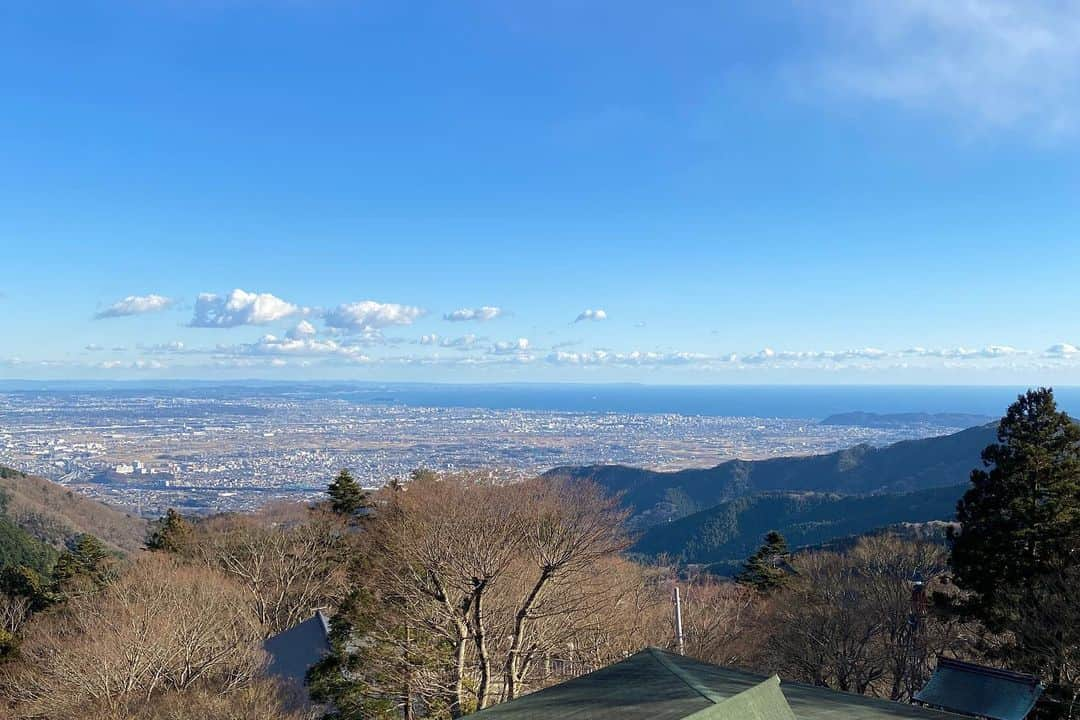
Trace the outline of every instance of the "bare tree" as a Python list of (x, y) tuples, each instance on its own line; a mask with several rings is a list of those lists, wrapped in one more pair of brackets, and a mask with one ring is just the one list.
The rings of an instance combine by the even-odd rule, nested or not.
[(1032, 580), (1030, 590), (1035, 601), (1020, 608), (1012, 646), (1020, 664), (1048, 679), (1048, 695), (1061, 706), (1061, 716), (1070, 720), (1080, 716), (1080, 596), (1076, 593), (1080, 585), (1080, 567), (1073, 565), (1057, 565)]
[(745, 585), (717, 579), (706, 575), (682, 584), (682, 606), (686, 653), (691, 656), (711, 663), (725, 665), (752, 665), (760, 659), (761, 618), (767, 599), (754, 589)]
[(17, 634), (22, 626), (30, 616), (31, 612), (32, 600), (28, 597), (0, 592), (0, 629), (4, 630), (13, 635)]
[[(598, 649), (605, 622), (612, 623), (611, 603), (633, 595), (632, 573), (616, 572), (615, 554), (625, 546), (618, 505), (590, 486), (553, 485), (541, 480), (506, 486), (472, 476), (436, 476), (425, 472), (403, 486), (386, 490), (378, 497), (376, 518), (366, 530), (372, 561), (356, 578), (368, 595), (394, 608), (394, 619), (385, 619), (379, 628), (364, 621), (364, 642), (381, 644), (386, 662), (403, 669), (399, 708), (407, 714), (412, 706), (411, 698), (420, 685), (431, 688), (434, 668), (446, 668), (442, 691), (449, 714), (456, 717), (500, 698), (513, 697), (529, 681), (543, 683), (549, 674), (544, 671), (554, 652), (564, 656), (568, 644), (606, 658), (606, 650)], [(417, 664), (399, 662), (414, 648), (434, 648), (441, 644), (447, 652), (445, 665), (436, 660), (420, 671)], [(361, 696), (369, 695), (385, 679), (369, 672)], [(368, 644), (362, 652), (377, 655)]]
[(884, 627), (884, 617), (867, 609), (867, 582), (839, 554), (819, 552), (796, 557), (794, 565), (799, 574), (784, 592), (776, 597), (771, 622), (774, 631), (768, 642), (768, 657), (771, 666), (796, 678), (841, 690), (862, 693), (885, 672), (885, 667), (874, 647)]
[(627, 515), (614, 498), (605, 496), (599, 487), (589, 483), (537, 479), (514, 487), (524, 519), (523, 551), (532, 565), (532, 575), (517, 605), (504, 667), (504, 695), (507, 700), (515, 699), (520, 692), (531, 660), (533, 645), (530, 634), (539, 606), (553, 589), (570, 587), (584, 579), (598, 562), (625, 549), (628, 541), (623, 528)]
[(145, 556), (97, 595), (78, 595), (60, 609), (36, 617), (26, 626), (18, 662), (6, 667), (0, 682), (20, 718), (79, 718), (91, 710), (119, 713), (134, 703), (149, 703), (162, 694), (181, 694), (199, 687), (223, 694), (250, 685), (264, 662), (256, 619), (245, 609), (243, 589), (213, 571), (183, 565), (171, 557)]
[(943, 588), (947, 566), (944, 548), (932, 543), (907, 541), (888, 535), (865, 538), (845, 553), (819, 552), (796, 555), (792, 563), (797, 572), (790, 585), (772, 600), (767, 621), (770, 629), (763, 660), (771, 667), (789, 673), (793, 678), (841, 690), (907, 700), (925, 683), (932, 668), (932, 658), (940, 654), (959, 655), (969, 653), (974, 634), (971, 627), (955, 616), (936, 612), (929, 598)]
[(217, 569), (240, 583), (246, 591), (249, 604), (263, 629), (264, 637), (276, 634), (309, 617), (314, 608), (335, 605), (344, 594), (346, 583), (346, 566), (351, 539), (343, 520), (330, 513), (294, 505), (270, 507), (250, 516), (227, 515), (201, 522), (196, 535), (188, 545), (188, 552), (208, 567)]

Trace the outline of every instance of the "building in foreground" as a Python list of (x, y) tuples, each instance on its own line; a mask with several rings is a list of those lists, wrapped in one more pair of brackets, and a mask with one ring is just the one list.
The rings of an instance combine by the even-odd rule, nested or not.
[(321, 610), (317, 610), (313, 616), (286, 630), (265, 640), (264, 647), (270, 659), (266, 672), (298, 693), (299, 699), (307, 704), (306, 677), (308, 670), (322, 659), (331, 649), (329, 638), (330, 627), (328, 618)]
[(484, 710), (471, 716), (479, 720), (710, 720), (957, 720), (962, 716), (938, 710), (794, 683), (704, 663), (654, 648), (648, 648), (620, 662), (597, 671)]
[(939, 658), (936, 670), (926, 686), (914, 696), (915, 701), (927, 706), (991, 720), (1022, 720), (1030, 714), (1044, 689), (1037, 677), (1001, 669), (988, 667), (946, 658)]

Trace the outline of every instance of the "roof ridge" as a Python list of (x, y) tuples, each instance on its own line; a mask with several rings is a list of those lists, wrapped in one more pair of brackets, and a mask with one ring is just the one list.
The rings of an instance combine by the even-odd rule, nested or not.
[(648, 652), (669, 671), (693, 690), (712, 703), (717, 704), (726, 699), (714, 692), (699, 681), (687, 670), (679, 666), (669, 658), (665, 652), (655, 647), (647, 647)]
[(938, 657), (938, 667), (952, 667), (956, 669), (994, 677), (1023, 684), (1036, 685), (1040, 683), (1040, 678), (1034, 675), (1006, 669), (983, 665), (948, 657)]
[(734, 718), (752, 717), (761, 720), (768, 717), (777, 720), (796, 720), (786, 697), (781, 689), (781, 681), (778, 675), (774, 674), (754, 685), (730, 696), (719, 702), (686, 716), (681, 720), (730, 720)]

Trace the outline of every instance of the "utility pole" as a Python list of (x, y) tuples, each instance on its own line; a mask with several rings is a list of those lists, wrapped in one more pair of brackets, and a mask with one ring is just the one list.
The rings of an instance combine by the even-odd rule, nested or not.
[(684, 639), (682, 621), (682, 613), (680, 591), (678, 585), (674, 586), (674, 597), (675, 629), (676, 633), (677, 649), (680, 655), (684, 655)]
[(911, 606), (908, 623), (908, 653), (909, 663), (907, 683), (907, 692), (909, 703), (924, 682), (923, 671), (926, 665), (926, 651), (922, 636), (924, 631), (927, 601), (925, 583), (920, 572), (916, 570), (912, 577)]

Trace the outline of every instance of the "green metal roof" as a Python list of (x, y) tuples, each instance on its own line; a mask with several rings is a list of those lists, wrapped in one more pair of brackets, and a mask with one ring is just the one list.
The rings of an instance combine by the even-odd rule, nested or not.
[(690, 716), (685, 720), (797, 720), (780, 688), (780, 678), (774, 675), (761, 683)]
[[(648, 648), (608, 667), (505, 703), (488, 708), (476, 714), (477, 720), (605, 720), (617, 718), (623, 720), (730, 720), (723, 706), (729, 702), (728, 710), (746, 713), (757, 711), (760, 715), (738, 714), (730, 717), (746, 720), (897, 720), (905, 719), (958, 720), (955, 714), (796, 683), (780, 683), (779, 679), (708, 664), (653, 648)], [(785, 700), (790, 715), (785, 715), (776, 695)]]
[(927, 684), (915, 697), (917, 701), (936, 707), (966, 714), (1000, 720), (1021, 720), (1027, 716), (1044, 690), (1037, 677), (1000, 669), (987, 667), (946, 658), (939, 658), (937, 669)]

